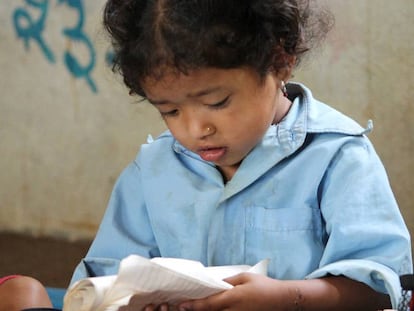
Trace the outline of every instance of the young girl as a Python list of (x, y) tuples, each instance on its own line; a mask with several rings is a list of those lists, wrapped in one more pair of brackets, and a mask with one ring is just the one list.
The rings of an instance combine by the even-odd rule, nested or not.
[[(116, 273), (121, 259), (133, 253), (148, 257), (160, 256), (186, 258), (200, 261), (205, 265), (255, 264), (262, 259), (270, 258), (268, 277), (243, 274), (225, 280), (234, 285), (232, 289), (204, 299), (183, 302), (174, 308), (181, 310), (375, 310), (397, 305), (400, 294), (399, 275), (410, 272), (412, 265), (409, 235), (390, 188), (384, 168), (365, 134), (369, 131), (335, 110), (318, 101), (304, 85), (288, 81), (294, 68), (311, 48), (321, 41), (332, 24), (330, 14), (318, 7), (314, 1), (298, 0), (108, 0), (104, 15), (104, 23), (112, 38), (116, 54), (115, 63), (131, 93), (147, 99), (161, 114), (169, 130), (150, 143), (143, 145), (136, 159), (123, 172), (116, 184), (101, 226), (87, 255), (76, 269), (72, 282), (84, 277)], [(146, 310), (167, 310), (168, 306), (149, 305)], [(133, 310), (135, 297), (124, 310)]]
[(8, 275), (10, 276), (0, 277), (0, 311), (20, 311), (24, 309), (30, 310), (30, 308), (36, 308), (32, 310), (57, 310), (52, 308), (52, 305), (45, 287), (37, 280), (31, 277), (18, 275)]

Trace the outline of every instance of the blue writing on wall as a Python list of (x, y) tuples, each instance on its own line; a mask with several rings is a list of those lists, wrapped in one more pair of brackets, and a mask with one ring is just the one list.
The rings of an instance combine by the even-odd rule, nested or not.
[(106, 52), (105, 57), (106, 64), (109, 66), (113, 66), (115, 57), (115, 54), (113, 50), (110, 50)]
[[(84, 45), (87, 49), (89, 53), (89, 57), (86, 65), (83, 65), (70, 48), (66, 49), (63, 54), (63, 59), (66, 66), (71, 75), (77, 79), (84, 79), (89, 87), (95, 94), (98, 90), (96, 84), (91, 76), (91, 74), (96, 64), (96, 54), (95, 49), (88, 36), (84, 31), (85, 14), (82, 0), (57, 0), (58, 5), (65, 5), (69, 8), (77, 11), (77, 20), (75, 26), (63, 28), (62, 35), (66, 38), (75, 43)], [(50, 0), (25, 0), (25, 4), (41, 11), (40, 17), (34, 21), (28, 10), (22, 7), (15, 9), (13, 16), (13, 22), (18, 38), (21, 38), (24, 42), (26, 50), (28, 50), (30, 40), (34, 40), (40, 47), (47, 60), (51, 63), (56, 63), (56, 58), (51, 48), (47, 45), (41, 35), (45, 29), (46, 19), (49, 12)]]
[(70, 50), (67, 49), (64, 54), (65, 63), (67, 67), (71, 73), (75, 78), (85, 78), (89, 86), (93, 92), (97, 92), (97, 87), (90, 75), (91, 72), (95, 66), (96, 59), (95, 50), (90, 40), (83, 30), (84, 20), (84, 12), (83, 5), (81, 0), (58, 0), (59, 4), (65, 3), (73, 9), (77, 10), (78, 14), (78, 20), (76, 26), (72, 28), (64, 28), (63, 33), (66, 37), (73, 41), (82, 43), (88, 48), (89, 54), (89, 61), (86, 66), (82, 66), (78, 61), (73, 55)]
[(27, 4), (37, 9), (41, 12), (40, 16), (37, 21), (34, 21), (28, 10), (24, 8), (17, 8), (14, 12), (13, 17), (13, 21), (17, 34), (17, 36), (23, 40), (27, 51), (29, 48), (29, 43), (32, 38), (40, 47), (47, 60), (52, 63), (55, 63), (55, 57), (53, 53), (45, 42), (42, 37), (42, 33), (44, 30), (45, 24), (45, 20), (48, 12), (49, 4), (49, 0), (26, 0)]

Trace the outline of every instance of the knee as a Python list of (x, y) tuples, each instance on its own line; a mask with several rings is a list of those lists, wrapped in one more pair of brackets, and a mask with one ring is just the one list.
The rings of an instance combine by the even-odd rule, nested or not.
[(6, 310), (10, 311), (15, 310), (21, 310), (26, 308), (45, 307), (51, 307), (52, 305), (46, 290), (42, 283), (34, 278), (26, 276), (21, 276), (7, 281), (0, 286), (0, 311)]
[(34, 296), (38, 297), (42, 297), (47, 296), (47, 292), (46, 289), (41, 282), (34, 278), (27, 276), (22, 276), (13, 280), (16, 281), (12, 285), (17, 292), (28, 294), (30, 297), (30, 293)]

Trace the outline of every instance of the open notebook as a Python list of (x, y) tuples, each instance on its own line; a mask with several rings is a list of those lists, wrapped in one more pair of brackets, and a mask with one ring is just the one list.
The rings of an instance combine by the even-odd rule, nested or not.
[(203, 266), (200, 262), (184, 259), (158, 257), (150, 259), (135, 255), (131, 255), (122, 260), (117, 275), (86, 278), (78, 281), (69, 288), (64, 298), (63, 311), (106, 311), (117, 310), (120, 306), (128, 304), (129, 299), (134, 295), (138, 294), (142, 297), (140, 307), (134, 303), (137, 308), (141, 308), (151, 303), (157, 304), (166, 302), (171, 304), (175, 304), (186, 300), (206, 297), (227, 289), (232, 288), (232, 285), (223, 281), (224, 278), (244, 272), (267, 274), (267, 260), (263, 260), (254, 266), (243, 265), (207, 267)]
[(130, 255), (121, 261), (118, 275), (86, 278), (78, 281), (69, 288), (64, 298), (63, 311), (116, 311), (120, 306), (128, 304), (130, 298), (135, 295), (142, 297), (140, 306), (133, 304), (138, 308), (142, 308), (150, 303), (157, 304), (163, 303), (176, 304), (185, 300), (202, 298), (233, 287), (222, 280), (228, 277), (243, 272), (249, 272), (267, 275), (267, 260), (263, 260), (254, 266), (243, 265), (227, 266), (205, 267), (200, 262), (183, 259), (158, 257), (150, 259), (135, 255)]

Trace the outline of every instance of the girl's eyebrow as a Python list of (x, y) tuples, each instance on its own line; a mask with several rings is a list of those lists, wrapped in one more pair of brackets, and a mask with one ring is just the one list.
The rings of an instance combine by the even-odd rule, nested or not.
[(158, 100), (153, 100), (147, 97), (147, 99), (151, 104), (156, 106), (161, 105), (169, 103), (168, 102), (167, 100), (162, 100), (156, 101)]
[[(222, 88), (219, 87), (214, 87), (210, 88), (198, 91), (194, 93), (191, 93), (187, 94), (187, 97), (190, 98), (195, 98), (205, 96), (210, 94), (216, 92)], [(169, 103), (171, 101), (165, 100), (152, 100), (152, 99), (147, 97), (147, 100), (154, 105), (161, 105)]]
[(193, 93), (189, 93), (188, 96), (189, 97), (191, 98), (200, 97), (216, 92), (221, 88), (219, 87), (212, 87), (207, 89), (206, 89)]

